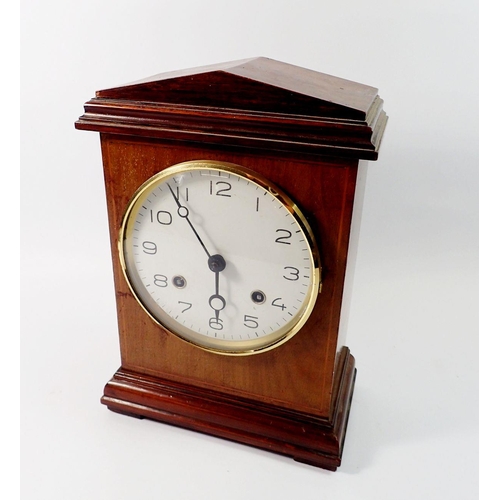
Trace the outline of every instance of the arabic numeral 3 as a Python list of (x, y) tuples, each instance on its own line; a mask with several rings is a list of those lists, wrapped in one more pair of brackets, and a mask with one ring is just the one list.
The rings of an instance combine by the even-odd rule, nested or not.
[(287, 266), (283, 268), (285, 269), (283, 270), (287, 270), (287, 274), (282, 276), (284, 278), (290, 281), (295, 281), (299, 280), (299, 270), (296, 268), (291, 266)]

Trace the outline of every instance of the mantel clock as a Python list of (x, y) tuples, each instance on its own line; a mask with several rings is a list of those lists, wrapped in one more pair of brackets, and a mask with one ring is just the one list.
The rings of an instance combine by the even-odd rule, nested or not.
[(376, 160), (387, 118), (375, 88), (264, 58), (257, 58), (158, 75), (129, 85), (99, 91), (84, 106), (85, 112), (75, 124), (78, 129), (100, 132), (113, 261), (121, 357), (121, 366), (105, 387), (102, 403), (115, 412), (161, 421), (283, 454), (305, 463), (332, 470), (340, 465), (356, 372), (354, 359), (345, 345), (345, 325), (367, 160)]

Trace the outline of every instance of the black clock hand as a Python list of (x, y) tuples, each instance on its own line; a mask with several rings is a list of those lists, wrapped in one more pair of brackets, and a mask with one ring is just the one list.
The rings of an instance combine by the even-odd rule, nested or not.
[(226, 266), (225, 260), (220, 254), (216, 254), (209, 257), (208, 263), (209, 269), (215, 273), (215, 294), (209, 298), (209, 305), (215, 312), (217, 323), (219, 319), (219, 315), (220, 311), (224, 309), (226, 305), (225, 299), (220, 295), (219, 290), (219, 278), (220, 272), (224, 270)]
[(196, 237), (200, 243), (208, 257), (210, 258), (211, 256), (201, 238), (198, 233), (189, 219), (189, 209), (181, 204), (177, 197), (175, 195), (172, 189), (168, 183), (166, 183), (178, 207), (177, 214), (182, 218), (186, 220), (193, 231)]
[(208, 261), (208, 268), (215, 273), (215, 294), (209, 298), (209, 306), (215, 311), (216, 319), (218, 322), (220, 311), (224, 309), (226, 305), (226, 301), (219, 293), (219, 273), (225, 269), (226, 265), (225, 259), (220, 254), (210, 255), (210, 254), (198, 233), (189, 219), (189, 209), (181, 204), (179, 200), (175, 195), (173, 190), (167, 182), (167, 185), (178, 207), (177, 214), (186, 220), (209, 258)]

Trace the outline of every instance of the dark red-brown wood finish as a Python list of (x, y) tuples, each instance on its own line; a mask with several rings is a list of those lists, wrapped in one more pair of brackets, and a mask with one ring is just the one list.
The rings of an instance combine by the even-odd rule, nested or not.
[(271, 151), (345, 157), (376, 160), (387, 118), (375, 88), (264, 58), (257, 58), (242, 61), (159, 75), (130, 85), (98, 91), (96, 97), (85, 104), (85, 114), (77, 121), (77, 128), (87, 130), (154, 138), (174, 139), (230, 148), (259, 148), (266, 152)]
[[(376, 159), (387, 118), (374, 88), (263, 58), (259, 58), (161, 75), (126, 86), (101, 91), (85, 105), (85, 114), (76, 122), (76, 128), (101, 132), (101, 139), (118, 314), (122, 366), (106, 386), (102, 402), (114, 411), (158, 420), (281, 453), (310, 464), (335, 471), (340, 462), (356, 372), (352, 355), (338, 340), (343, 291), (359, 159)], [(218, 160), (248, 167), (278, 185), (303, 209), (317, 237), (322, 263), (322, 287), (312, 315), (298, 334), (277, 349), (251, 356), (229, 357), (207, 352), (181, 340), (152, 321), (130, 292), (120, 265), (117, 242), (120, 227), (127, 204), (139, 186), (151, 176), (168, 167), (187, 160)]]

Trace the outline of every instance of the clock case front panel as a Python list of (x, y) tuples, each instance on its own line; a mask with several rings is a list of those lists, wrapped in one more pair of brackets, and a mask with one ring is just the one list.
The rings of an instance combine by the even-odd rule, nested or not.
[[(114, 267), (123, 368), (211, 389), (222, 390), (229, 394), (263, 402), (322, 418), (329, 416), (333, 374), (323, 369), (333, 364), (336, 353), (338, 324), (349, 233), (339, 226), (350, 226), (356, 167), (346, 165), (328, 166), (305, 162), (293, 163), (291, 159), (266, 158), (169, 145), (132, 141), (104, 135), (102, 145), (106, 175), (107, 197), (114, 202), (109, 208)], [(315, 233), (319, 235), (318, 242), (322, 263), (322, 286), (312, 315), (298, 334), (282, 346), (265, 353), (235, 358), (203, 351), (167, 332), (148, 317), (131, 292), (125, 280), (117, 254), (118, 233), (127, 204), (138, 187), (150, 177), (170, 165), (198, 158), (227, 161), (252, 168), (285, 190), (309, 217)]]
[[(239, 110), (228, 117), (225, 109), (201, 109), (196, 101), (180, 108), (178, 103), (161, 106), (151, 103), (152, 95), (160, 95), (161, 100), (171, 100), (172, 83), (162, 77), (152, 82), (115, 90), (98, 92), (98, 98), (87, 103), (86, 113), (77, 123), (77, 128), (100, 131), (115, 281), (122, 366), (106, 386), (102, 402), (112, 410), (140, 417), (147, 417), (271, 450), (332, 471), (340, 464), (355, 376), (354, 360), (341, 337), (341, 312), (352, 218), (360, 158), (375, 159), (386, 119), (375, 89), (340, 80), (340, 85), (354, 89), (354, 100), (369, 102), (370, 123), (356, 121), (354, 117), (335, 119), (290, 117), (276, 112)], [(322, 285), (314, 310), (304, 327), (290, 340), (275, 349), (255, 355), (234, 357), (207, 352), (180, 339), (155, 323), (142, 308), (129, 289), (121, 269), (118, 252), (118, 234), (126, 207), (136, 190), (150, 177), (169, 166), (191, 160), (212, 160), (234, 163), (253, 170), (282, 188), (305, 214), (316, 236), (322, 264)], [(233, 65), (237, 72), (241, 69), (269, 78), (268, 70), (278, 67), (284, 75), (298, 73), (301, 77), (293, 82), (300, 87), (311, 72), (272, 61), (257, 59)], [(209, 82), (222, 78), (220, 69), (202, 73)], [(237, 88), (241, 81), (232, 75), (229, 81)], [(291, 128), (285, 142), (282, 135), (285, 126)], [(259, 81), (261, 91), (274, 88)], [(141, 85), (150, 94), (140, 96)], [(190, 80), (181, 75), (181, 86)], [(316, 113), (326, 113), (321, 107), (316, 106)], [(325, 86), (320, 77), (318, 92)], [(335, 134), (343, 135), (340, 141), (335, 139)], [(191, 96), (200, 95), (199, 87)], [(309, 98), (309, 105), (319, 100)]]
[[(284, 415), (293, 413), (298, 422), (312, 418), (330, 426), (332, 417), (332, 397), (339, 388), (334, 386), (334, 365), (337, 354), (340, 312), (357, 169), (356, 162), (348, 161), (328, 164), (240, 154), (158, 143), (102, 134), (102, 147), (106, 176), (107, 199), (114, 202), (108, 206), (112, 244), (123, 376), (137, 374), (155, 377), (222, 395), (226, 403), (228, 397), (244, 402), (250, 408), (257, 404)], [(307, 216), (318, 239), (322, 268), (322, 286), (313, 313), (301, 331), (282, 346), (265, 353), (235, 358), (207, 352), (181, 340), (158, 325), (146, 314), (129, 289), (122, 271), (117, 250), (119, 228), (127, 205), (137, 188), (150, 177), (168, 166), (192, 159), (220, 160), (250, 167), (281, 187), (301, 208)], [(127, 379), (118, 377), (107, 389), (103, 402), (116, 409), (117, 395)], [(354, 361), (348, 353), (344, 352), (348, 380), (342, 382), (352, 386)], [(119, 409), (128, 413), (131, 409), (126, 402)], [(243, 427), (248, 428), (249, 422), (246, 418)]]

